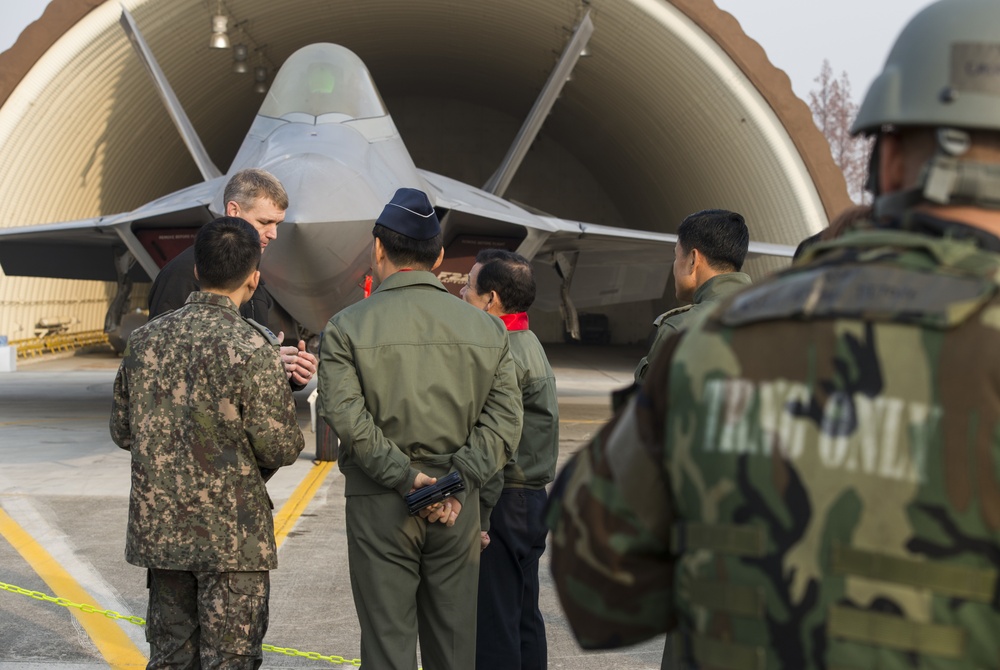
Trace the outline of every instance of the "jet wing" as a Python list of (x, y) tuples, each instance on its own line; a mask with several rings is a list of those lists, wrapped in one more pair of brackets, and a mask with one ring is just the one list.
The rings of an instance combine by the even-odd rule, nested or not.
[[(536, 258), (578, 253), (570, 294), (576, 306), (582, 308), (661, 298), (671, 275), (676, 235), (635, 230), (564, 220), (543, 216), (546, 223), (557, 228), (543, 243)], [(550, 278), (540, 288), (536, 303), (542, 309), (555, 309), (560, 305), (556, 282), (558, 276), (553, 269), (549, 269)], [(748, 256), (770, 255), (792, 258), (795, 247), (777, 244), (750, 242)]]
[[(677, 235), (606, 226), (562, 219), (538, 212), (447, 177), (421, 170), (436, 206), (456, 218), (446, 224), (456, 226), (460, 232), (518, 239), (517, 250), (533, 261), (538, 289), (535, 306), (547, 310), (558, 309), (561, 303), (559, 293), (562, 280), (556, 266), (570, 264), (574, 269), (570, 295), (575, 305), (582, 308), (661, 298), (671, 273), (671, 259)], [(792, 258), (795, 248), (788, 245), (750, 242), (750, 255), (770, 255)]]
[[(646, 249), (653, 245), (661, 255), (665, 245), (674, 246), (678, 237), (674, 234), (643, 231), (559, 219), (546, 215), (540, 217), (552, 225), (559, 227), (557, 231), (542, 248), (542, 252), (567, 251), (586, 251), (635, 250)], [(764, 255), (793, 258), (795, 247), (788, 245), (750, 241), (747, 258)]]
[(128, 276), (135, 281), (151, 281), (166, 262), (189, 244), (198, 227), (215, 218), (209, 207), (225, 186), (225, 177), (219, 177), (159, 198), (130, 212), (70, 222), (0, 228), (0, 266), (7, 275), (110, 281), (117, 280), (116, 257), (124, 250), (131, 251), (138, 262), (128, 270)]

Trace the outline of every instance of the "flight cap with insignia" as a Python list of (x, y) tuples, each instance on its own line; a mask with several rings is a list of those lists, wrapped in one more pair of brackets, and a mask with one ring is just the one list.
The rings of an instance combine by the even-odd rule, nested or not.
[(440, 233), (440, 226), (438, 218), (426, 194), (420, 190), (409, 188), (399, 188), (377, 219), (376, 223), (404, 236), (417, 240), (429, 240)]

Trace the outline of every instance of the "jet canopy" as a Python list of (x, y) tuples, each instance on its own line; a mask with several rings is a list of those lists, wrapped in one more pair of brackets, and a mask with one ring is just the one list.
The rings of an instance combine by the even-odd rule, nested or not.
[(329, 43), (318, 43), (303, 47), (290, 56), (279, 70), (259, 112), (263, 117), (282, 118), (294, 113), (303, 113), (317, 117), (329, 114), (345, 115), (353, 119), (380, 117), (388, 114), (369, 72), (360, 58), (345, 47)]

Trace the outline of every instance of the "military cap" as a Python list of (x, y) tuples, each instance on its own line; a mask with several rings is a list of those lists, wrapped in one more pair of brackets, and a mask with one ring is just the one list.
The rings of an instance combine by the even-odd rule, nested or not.
[(426, 194), (420, 190), (409, 188), (399, 188), (377, 219), (376, 223), (407, 237), (417, 240), (429, 240), (440, 233), (440, 226), (438, 218)]

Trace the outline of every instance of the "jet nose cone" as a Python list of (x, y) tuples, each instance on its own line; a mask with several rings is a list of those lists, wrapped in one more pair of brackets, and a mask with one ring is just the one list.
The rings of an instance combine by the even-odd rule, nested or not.
[(297, 156), (292, 160), (267, 168), (281, 181), (289, 195), (289, 205), (285, 215), (285, 222), (306, 223), (341, 221), (374, 220), (391, 194), (376, 190), (362, 174), (340, 161), (324, 156), (314, 154)]

